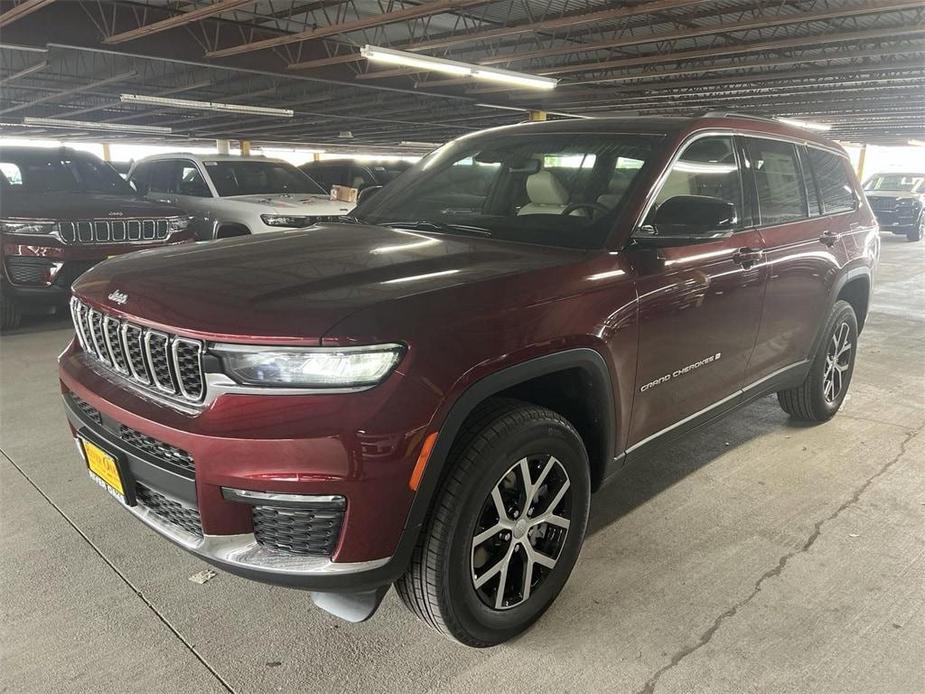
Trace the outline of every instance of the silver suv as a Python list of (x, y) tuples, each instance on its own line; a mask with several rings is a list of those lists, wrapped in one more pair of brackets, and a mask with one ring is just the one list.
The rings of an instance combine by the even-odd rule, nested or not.
[(264, 158), (223, 155), (200, 156), (184, 153), (153, 156), (137, 162), (129, 173), (129, 180), (139, 192), (151, 199), (172, 204), (195, 216), (205, 219), (208, 238), (222, 238), (285, 229), (306, 227), (320, 221), (330, 221), (349, 212), (354, 204), (330, 200), (328, 195), (314, 180), (285, 161)]

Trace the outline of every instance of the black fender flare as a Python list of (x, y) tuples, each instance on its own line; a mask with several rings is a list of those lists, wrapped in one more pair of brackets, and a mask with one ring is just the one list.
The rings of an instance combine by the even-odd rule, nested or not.
[(830, 294), (825, 313), (821, 321), (807, 358), (811, 360), (818, 349), (820, 342), (823, 338), (823, 332), (825, 325), (825, 318), (828, 316), (842, 291), (849, 282), (863, 277), (867, 279), (869, 288), (868, 301), (869, 301), (873, 286), (873, 274), (870, 267), (866, 265), (862, 265), (846, 269), (836, 281)]
[(538, 357), (504, 368), (477, 381), (468, 387), (453, 404), (441, 424), (436, 442), (428, 460), (405, 523), (404, 531), (395, 555), (399, 557), (409, 557), (443, 479), (450, 450), (464, 422), (480, 403), (493, 396), (512, 387), (538, 377), (565, 370), (578, 368), (588, 375), (594, 387), (596, 400), (603, 411), (600, 418), (604, 428), (604, 455), (610, 458), (602, 462), (604, 470), (613, 457), (616, 440), (616, 413), (612, 375), (605, 360), (599, 352), (589, 347), (569, 349)]

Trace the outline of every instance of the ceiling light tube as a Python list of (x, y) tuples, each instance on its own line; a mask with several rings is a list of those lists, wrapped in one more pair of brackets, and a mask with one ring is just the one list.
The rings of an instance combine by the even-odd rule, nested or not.
[(914, 139), (910, 139), (909, 141), (908, 139), (908, 145), (915, 146), (925, 146), (925, 141), (921, 140)]
[(777, 117), (778, 121), (791, 126), (806, 129), (818, 131), (827, 131), (831, 129), (831, 125), (782, 117)]
[(168, 127), (112, 123), (33, 117), (24, 117), (23, 125), (35, 127), (44, 127), (123, 132), (158, 134), (167, 134), (173, 131)]
[(367, 45), (361, 48), (361, 55), (371, 61), (432, 71), (453, 75), (497, 82), (528, 88), (543, 89), (554, 89), (558, 83), (558, 79), (537, 76), (519, 72), (481, 66), (381, 47)]
[(120, 94), (120, 100), (124, 103), (130, 103), (151, 105), (172, 108), (213, 111), (245, 114), (275, 116), (290, 118), (294, 117), (294, 111), (289, 109), (211, 102), (132, 94)]

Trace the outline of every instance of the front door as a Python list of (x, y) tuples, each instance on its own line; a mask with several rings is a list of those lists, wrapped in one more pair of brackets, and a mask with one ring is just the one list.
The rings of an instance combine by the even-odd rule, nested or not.
[[(636, 388), (628, 445), (630, 449), (691, 419), (718, 404), (732, 404), (743, 386), (761, 318), (766, 269), (762, 261), (762, 240), (758, 231), (750, 227), (744, 205), (739, 159), (732, 136), (706, 136), (689, 143), (672, 167), (642, 227), (636, 233), (639, 245), (629, 254), (636, 258), (638, 277), (638, 311), (639, 339)], [(734, 206), (735, 214), (717, 233), (705, 233), (691, 218), (691, 237), (684, 238), (685, 215), (676, 215), (671, 230), (659, 229), (658, 219), (671, 216), (667, 210), (696, 209), (723, 203)]]

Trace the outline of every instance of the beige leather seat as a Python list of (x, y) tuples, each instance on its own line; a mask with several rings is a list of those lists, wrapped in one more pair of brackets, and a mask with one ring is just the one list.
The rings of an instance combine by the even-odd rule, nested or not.
[(608, 192), (598, 196), (597, 201), (600, 204), (609, 209), (615, 208), (622, 198), (626, 190), (629, 186), (631, 179), (622, 177), (614, 177), (609, 183), (608, 188)]
[(526, 178), (526, 191), (530, 202), (525, 205), (518, 211), (518, 215), (539, 214), (559, 215), (567, 206), (569, 198), (568, 191), (552, 172), (541, 170)]

